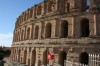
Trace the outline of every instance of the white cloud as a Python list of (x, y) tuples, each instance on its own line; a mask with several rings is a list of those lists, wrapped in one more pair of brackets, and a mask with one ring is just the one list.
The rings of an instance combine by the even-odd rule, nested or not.
[(0, 34), (0, 45), (5, 46), (6, 46), (10, 47), (12, 43), (13, 38), (13, 34), (11, 33), (7, 33), (9, 34)]

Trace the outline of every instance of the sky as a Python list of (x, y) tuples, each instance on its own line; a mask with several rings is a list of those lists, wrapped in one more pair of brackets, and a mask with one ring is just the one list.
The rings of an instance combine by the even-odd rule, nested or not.
[(21, 13), (25, 11), (29, 8), (43, 1), (44, 0), (0, 0), (0, 46), (4, 46), (11, 47), (13, 36), (13, 32), (15, 27), (15, 23), (17, 18)]

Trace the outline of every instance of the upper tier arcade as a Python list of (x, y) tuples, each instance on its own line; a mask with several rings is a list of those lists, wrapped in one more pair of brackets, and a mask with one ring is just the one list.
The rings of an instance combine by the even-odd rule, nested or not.
[[(92, 36), (93, 37), (100, 36), (100, 32), (99, 30), (100, 26), (100, 22), (99, 17), (100, 17), (99, 12), (99, 0), (90, 0), (90, 4), (88, 4), (87, 5), (87, 0), (45, 0), (45, 1), (34, 6), (30, 8), (21, 14), (17, 19), (15, 28), (14, 33), (14, 42), (22, 41), (26, 40), (35, 39), (54, 38), (62, 38), (79, 37), (77, 38), (82, 37), (88, 37)], [(89, 5), (89, 9), (87, 11), (87, 6)]]
[(84, 12), (86, 9), (87, 5), (86, 0), (81, 0), (83, 1), (79, 0), (74, 0), (76, 1), (72, 0), (45, 0), (45, 1), (30, 8), (21, 14), (17, 19), (16, 23), (16, 27), (17, 27), (26, 22), (27, 22), (27, 20), (33, 19), (37, 19), (43, 17), (45, 17), (51, 14), (63, 14), (67, 13), (68, 14), (74, 12)]

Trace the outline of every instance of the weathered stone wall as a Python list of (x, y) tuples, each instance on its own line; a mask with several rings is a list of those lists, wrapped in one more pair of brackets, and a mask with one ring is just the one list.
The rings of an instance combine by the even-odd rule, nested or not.
[[(100, 40), (99, 36), (100, 34), (99, 27), (100, 29), (99, 19), (99, 15), (100, 17), (99, 10), (97, 13), (96, 10), (91, 10), (85, 11), (86, 7), (86, 0), (67, 0), (45, 0), (45, 1), (39, 4), (34, 6), (21, 14), (18, 18), (16, 22), (14, 33), (14, 37), (12, 45), (11, 61), (17, 61), (21, 63), (23, 63), (29, 66), (33, 66), (37, 65), (39, 66), (53, 63), (47, 59), (48, 55), (48, 52), (51, 52), (54, 56), (54, 62), (63, 66), (65, 60), (80, 62), (80, 58), (82, 58), (81, 54), (85, 52), (85, 54), (94, 53), (100, 53), (99, 48)], [(90, 2), (90, 6), (91, 8), (94, 4), (95, 3), (91, 0)]]

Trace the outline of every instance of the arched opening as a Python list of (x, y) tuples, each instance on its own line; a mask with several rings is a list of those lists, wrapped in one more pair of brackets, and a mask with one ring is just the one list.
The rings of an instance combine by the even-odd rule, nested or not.
[(23, 63), (26, 64), (27, 56), (27, 50), (24, 51)]
[(60, 37), (62, 38), (66, 38), (68, 35), (68, 21), (62, 21), (61, 24), (61, 32)]
[(33, 16), (33, 7), (30, 11), (30, 18), (34, 17)]
[(15, 61), (17, 61), (17, 55), (15, 55)]
[(43, 65), (46, 66), (47, 66), (48, 62), (47, 55), (47, 51), (46, 49), (43, 53)]
[(30, 66), (30, 59), (28, 59), (28, 66)]
[(32, 59), (31, 66), (35, 66), (36, 58), (36, 51), (34, 49), (32, 52)]
[(66, 3), (65, 5), (66, 7), (66, 11), (69, 12), (70, 10), (70, 3)]
[(15, 33), (14, 40), (16, 43), (17, 39), (16, 41), (17, 37), (17, 33)]
[(42, 7), (40, 4), (37, 8), (37, 15), (41, 15)]
[(41, 66), (41, 60), (38, 60), (38, 66)]
[(19, 42), (21, 39), (21, 31), (19, 31)]
[(86, 18), (85, 18), (81, 20), (81, 37), (89, 37), (90, 32), (89, 29), (89, 20)]
[(54, 3), (55, 2), (51, 1), (48, 3), (48, 12), (52, 12), (53, 11)]
[(18, 41), (18, 37), (19, 33), (17, 31), (17, 36), (16, 43)]
[(20, 54), (21, 50), (18, 50), (18, 62), (20, 62)]
[(13, 51), (15, 51), (14, 54), (14, 60), (15, 62), (17, 58), (16, 53), (16, 49)]
[(14, 62), (14, 49), (12, 47), (12, 52), (13, 50), (11, 57), (12, 55), (12, 59)]
[(51, 23), (47, 23), (46, 25), (45, 32), (45, 38), (50, 38), (51, 36), (51, 30), (52, 26)]
[(22, 64), (23, 61), (22, 60), (22, 56), (20, 61)]
[(87, 0), (86, 8), (86, 12), (89, 11), (90, 5), (90, 0)]
[(20, 33), (18, 32), (17, 42), (18, 41), (20, 41)]
[(84, 52), (82, 52), (79, 57), (79, 60), (81, 64), (88, 64), (89, 62), (89, 57), (88, 53)]
[(27, 39), (31, 38), (30, 37), (30, 28), (28, 28), (27, 31)]
[(86, 12), (89, 11), (89, 0), (81, 0), (81, 4), (82, 8), (81, 7), (82, 11), (82, 12)]
[(21, 35), (21, 39), (23, 42), (24, 38), (23, 40), (24, 36), (24, 30), (22, 30)]
[(38, 39), (39, 31), (39, 27), (38, 24), (35, 28), (35, 30), (34, 39)]
[(18, 35), (17, 31), (15, 37), (15, 42), (17, 42)]
[(62, 51), (59, 53), (58, 63), (59, 65), (64, 66), (64, 62), (67, 58), (65, 57), (67, 56), (66, 52)]
[(24, 21), (26, 21), (26, 13), (24, 13)]

